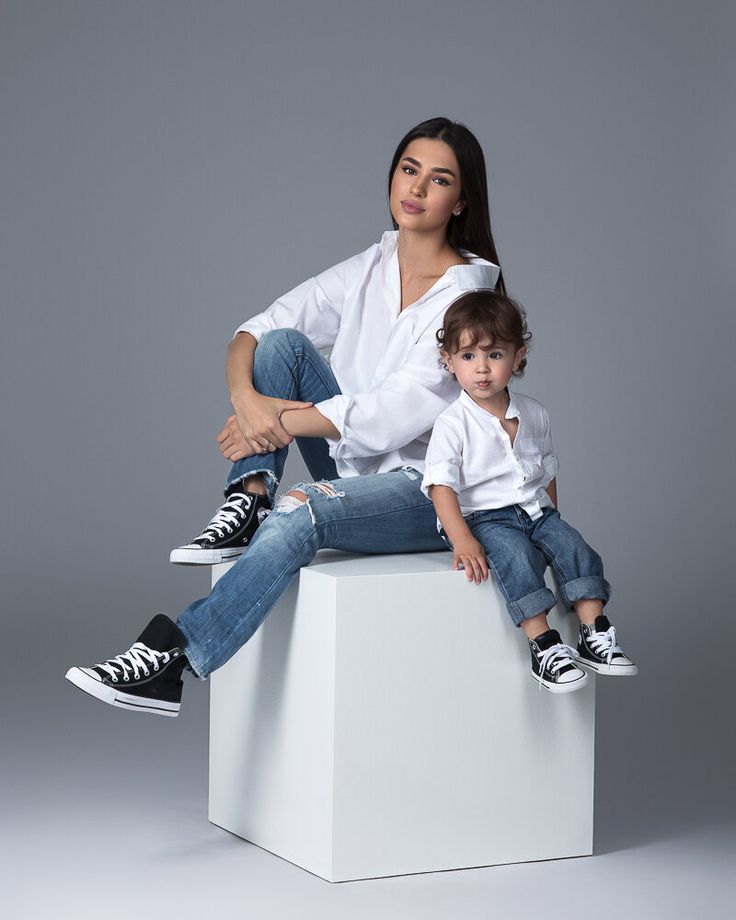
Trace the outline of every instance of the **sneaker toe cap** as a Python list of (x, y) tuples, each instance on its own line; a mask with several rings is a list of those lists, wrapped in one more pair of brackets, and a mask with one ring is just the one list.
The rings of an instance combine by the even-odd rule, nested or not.
[(574, 667), (560, 675), (557, 682), (561, 684), (569, 684), (586, 678), (586, 673), (577, 667)]

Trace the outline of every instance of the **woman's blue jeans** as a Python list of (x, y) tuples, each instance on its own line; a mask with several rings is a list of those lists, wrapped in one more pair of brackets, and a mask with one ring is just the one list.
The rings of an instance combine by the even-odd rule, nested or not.
[[(293, 485), (308, 497), (305, 503), (278, 502), (238, 561), (218, 581), (208, 596), (189, 605), (176, 620), (187, 640), (186, 654), (193, 671), (202, 679), (225, 663), (256, 631), (302, 566), (309, 564), (319, 549), (332, 548), (358, 553), (392, 553), (446, 550), (446, 545), (437, 532), (434, 506), (420, 491), (421, 474), (410, 466), (383, 473), (338, 479), (324, 438), (299, 438), (297, 442), (312, 476), (320, 481)], [(329, 365), (304, 335), (293, 329), (272, 330), (261, 338), (254, 357), (254, 384), (259, 393), (316, 403), (340, 392)], [(260, 471), (265, 473), (270, 498), (275, 494), (288, 451), (287, 446), (271, 454), (249, 457), (234, 464), (228, 483)]]
[[(256, 391), (266, 396), (316, 403), (341, 393), (333, 373), (327, 362), (307, 337), (297, 330), (287, 328), (271, 331), (262, 336), (254, 353), (253, 380)], [(268, 496), (272, 504), (279, 483), (282, 477), (289, 446), (264, 454), (257, 454), (232, 463), (225, 488), (258, 472), (263, 474)], [(315, 479), (336, 479), (337, 472), (334, 460), (329, 456), (327, 440), (320, 438), (300, 437), (295, 439), (310, 474)]]

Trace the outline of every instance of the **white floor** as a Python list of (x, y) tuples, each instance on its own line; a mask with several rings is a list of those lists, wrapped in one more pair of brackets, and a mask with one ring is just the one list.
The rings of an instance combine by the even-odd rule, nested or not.
[[(736, 847), (733, 798), (692, 772), (685, 786), (677, 770), (662, 776), (632, 757), (630, 773), (612, 768), (610, 760), (598, 758), (596, 806), (596, 852), (594, 857), (353, 882), (330, 884), (207, 823), (207, 692), (188, 680), (185, 709), (179, 719), (162, 719), (113, 710), (59, 684), (57, 697), (31, 703), (32, 718), (13, 725), (12, 744), (4, 749), (3, 805), (0, 902), (3, 917), (16, 920), (23, 918), (136, 917), (218, 918), (223, 917), (376, 920), (512, 917), (568, 918), (584, 912), (601, 920), (626, 917), (647, 920), (726, 916), (733, 896)], [(565, 802), (560, 802), (559, 821), (565, 821)], [(680, 764), (691, 764), (684, 749)]]

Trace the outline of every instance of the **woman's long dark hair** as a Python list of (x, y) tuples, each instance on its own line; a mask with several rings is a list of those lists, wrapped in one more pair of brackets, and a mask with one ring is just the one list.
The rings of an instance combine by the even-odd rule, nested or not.
[[(459, 216), (452, 216), (448, 225), (447, 240), (456, 251), (463, 248), (501, 267), (491, 230), (485, 162), (482, 147), (467, 126), (442, 117), (425, 120), (413, 128), (403, 137), (395, 151), (390, 168), (388, 181), (389, 199), (392, 178), (399, 162), (408, 144), (416, 138), (427, 138), (441, 140), (450, 146), (454, 152), (460, 168), (461, 180), (461, 191), (460, 200), (467, 202)], [(500, 271), (495, 290), (506, 293), (503, 275)], [(398, 225), (392, 216), (393, 229), (398, 229)]]

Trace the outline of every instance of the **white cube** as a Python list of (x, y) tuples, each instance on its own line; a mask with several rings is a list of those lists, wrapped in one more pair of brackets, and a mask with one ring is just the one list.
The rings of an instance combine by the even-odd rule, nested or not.
[[(301, 572), (251, 640), (211, 678), (211, 702), (209, 820), (327, 880), (338, 881), (592, 854), (595, 683), (568, 695), (549, 694), (531, 678), (528, 645), (522, 632), (511, 624), (501, 593), (491, 579), (477, 586), (452, 569), (450, 552), (365, 556), (323, 551)], [(568, 643), (576, 642), (577, 620), (558, 604), (551, 621)], [(231, 563), (213, 568), (213, 582), (223, 575)]]

